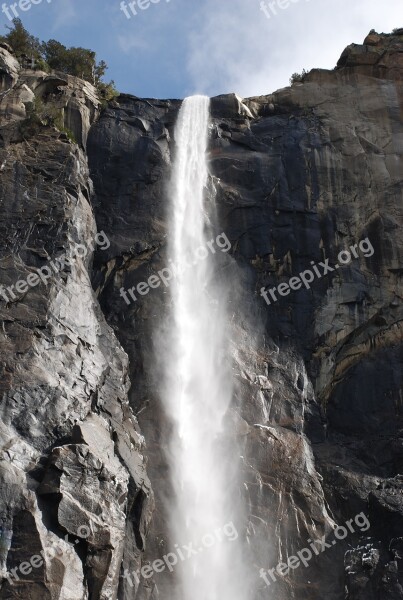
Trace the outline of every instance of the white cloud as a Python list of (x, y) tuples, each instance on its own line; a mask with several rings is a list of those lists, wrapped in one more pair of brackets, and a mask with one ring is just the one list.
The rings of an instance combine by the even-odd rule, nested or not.
[(126, 34), (117, 34), (117, 40), (119, 48), (123, 53), (128, 54), (133, 50), (140, 49), (144, 50), (150, 47), (150, 42), (143, 37), (138, 36), (136, 33), (130, 33)]
[(316, 67), (333, 68), (345, 47), (351, 43), (361, 43), (371, 28), (389, 33), (393, 28), (403, 26), (403, 6), (401, 0), (345, 0), (293, 0), (287, 9), (276, 8), (278, 14), (268, 19), (260, 9), (260, 0), (206, 0), (198, 23), (189, 34), (189, 48), (188, 67), (195, 91), (201, 91), (210, 95), (235, 91), (244, 97), (269, 93), (288, 84), (289, 78), (293, 72)]
[(74, 22), (77, 18), (77, 13), (73, 5), (73, 0), (57, 0), (57, 7), (56, 4), (54, 10), (56, 17), (52, 24), (52, 32), (56, 32), (64, 27), (70, 23)]

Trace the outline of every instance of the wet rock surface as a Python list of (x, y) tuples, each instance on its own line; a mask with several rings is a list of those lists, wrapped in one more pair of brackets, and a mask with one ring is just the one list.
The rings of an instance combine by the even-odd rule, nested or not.
[[(232, 349), (236, 385), (230, 419), (240, 448), (239, 463), (248, 515), (236, 525), (242, 538), (247, 538), (256, 572), (250, 598), (313, 600), (394, 600), (402, 597), (401, 539), (403, 535), (402, 459), (403, 455), (401, 293), (402, 253), (401, 228), (403, 131), (401, 118), (403, 35), (370, 34), (363, 45), (346, 48), (335, 71), (313, 70), (301, 82), (267, 96), (242, 100), (234, 94), (212, 98), (210, 140), (211, 189), (216, 191), (217, 233), (225, 232), (233, 246), (221, 265), (220, 278), (231, 282)], [(173, 575), (163, 572), (150, 579), (141, 576), (140, 568), (170, 551), (166, 521), (170, 490), (164, 451), (170, 430), (159, 396), (160, 377), (156, 357), (164, 348), (157, 333), (169, 302), (169, 287), (162, 285), (142, 296), (135, 287), (166, 267), (169, 178), (174, 150), (173, 129), (180, 102), (121, 96), (97, 117), (96, 104), (88, 97), (71, 110), (77, 139), (84, 144), (91, 121), (86, 154), (49, 126), (26, 140), (20, 130), (29, 90), (65, 88), (67, 98), (75, 85), (37, 76), (36, 85), (20, 78), (13, 60), (1, 61), (2, 77), (14, 95), (7, 106), (12, 118), (1, 127), (2, 241), (1, 282), (11, 285), (51, 259), (94, 237), (95, 225), (107, 235), (111, 246), (92, 252), (16, 300), (1, 302), (1, 403), (0, 522), (3, 532), (0, 556), (3, 574), (55, 542), (65, 549), (20, 581), (4, 578), (0, 598), (110, 598), (150, 600), (168, 598)], [(324, 536), (331, 547), (314, 555), (308, 564), (266, 582), (259, 576)], [(306, 286), (266, 302), (261, 295), (326, 260), (330, 269)], [(339, 254), (368, 238), (374, 253), (361, 250), (348, 266), (340, 264)], [(333, 545), (335, 525), (353, 527)], [(370, 528), (353, 521), (360, 512), (368, 516)], [(88, 527), (87, 536), (75, 542), (79, 525)], [(131, 580), (120, 575), (135, 572)]]

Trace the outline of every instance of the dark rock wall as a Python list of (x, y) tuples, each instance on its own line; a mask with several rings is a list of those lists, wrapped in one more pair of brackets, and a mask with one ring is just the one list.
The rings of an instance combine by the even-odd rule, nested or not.
[[(247, 515), (239, 530), (249, 543), (255, 576), (251, 599), (342, 600), (394, 600), (402, 597), (402, 383), (401, 304), (402, 108), (403, 31), (390, 36), (371, 34), (362, 46), (348, 46), (334, 71), (314, 70), (301, 82), (268, 96), (241, 100), (233, 94), (212, 99), (212, 125), (210, 129), (210, 186), (216, 190), (218, 232), (224, 231), (232, 243), (230, 264), (223, 275), (232, 281), (233, 356), (236, 384), (231, 418), (237, 441)], [(180, 102), (147, 100), (122, 95), (95, 119), (89, 133), (86, 155), (49, 127), (25, 142), (18, 130), (26, 97), (40, 86), (32, 85), (17, 92), (24, 77), (10, 58), (3, 61), (4, 79), (21, 101), (12, 103), (12, 122), (2, 126), (2, 239), (6, 241), (1, 257), (2, 281), (9, 285), (51, 257), (94, 235), (94, 220), (110, 241), (110, 247), (91, 254), (15, 302), (2, 303), (2, 442), (0, 518), (12, 541), (6, 559), (8, 570), (31, 555), (30, 550), (21, 558), (23, 531), (36, 549), (85, 525), (92, 531), (62, 568), (52, 561), (36, 571), (34, 585), (50, 598), (170, 599), (172, 577), (163, 573), (153, 579), (121, 578), (118, 591), (119, 570), (139, 573), (140, 566), (163, 556), (170, 548), (166, 528), (167, 506), (163, 499), (170, 493), (164, 451), (170, 428), (159, 400), (159, 375), (155, 360), (162, 348), (155, 333), (164, 316), (170, 290), (162, 286), (128, 304), (120, 294), (166, 266), (168, 186), (174, 149), (173, 128)], [(272, 568), (325, 534), (332, 541), (334, 524), (342, 525), (364, 511), (370, 522), (313, 559), (308, 568), (300, 567), (267, 586), (258, 570)], [(326, 261), (333, 270), (310, 285), (267, 304), (260, 295), (313, 266)], [(336, 270), (338, 253), (368, 238), (373, 249)], [(4, 580), (0, 597), (28, 598), (22, 583)], [(82, 112), (92, 120), (98, 111), (88, 94), (74, 110), (76, 125)], [(58, 95), (59, 106), (68, 106), (70, 85)], [(147, 455), (147, 470), (156, 498), (156, 509), (144, 469), (143, 452)], [(100, 460), (108, 476), (100, 476)], [(95, 297), (88, 285), (91, 272)], [(66, 591), (71, 577), (74, 591)]]

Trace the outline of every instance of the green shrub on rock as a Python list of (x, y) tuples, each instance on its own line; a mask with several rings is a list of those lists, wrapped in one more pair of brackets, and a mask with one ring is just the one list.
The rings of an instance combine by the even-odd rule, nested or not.
[(298, 82), (303, 82), (304, 79), (308, 72), (307, 70), (303, 69), (302, 73), (293, 73), (290, 79), (290, 83), (291, 85)]
[(53, 39), (41, 43), (25, 29), (20, 19), (15, 18), (12, 27), (8, 26), (9, 32), (4, 36), (0, 36), (0, 41), (9, 44), (24, 67), (24, 60), (27, 67), (42, 70), (46, 72), (53, 70), (62, 72), (86, 80), (95, 86), (99, 94), (102, 105), (118, 95), (113, 81), (105, 82), (103, 78), (108, 68), (106, 62), (102, 60), (97, 63), (95, 51), (80, 47), (67, 47)]

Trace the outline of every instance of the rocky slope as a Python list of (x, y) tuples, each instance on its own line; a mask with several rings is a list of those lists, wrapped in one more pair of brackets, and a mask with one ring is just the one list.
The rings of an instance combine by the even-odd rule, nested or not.
[[(1, 281), (6, 287), (21, 282), (17, 289), (4, 290), (0, 304), (2, 325), (1, 329), (0, 518), (1, 535), (0, 562), (2, 581), (0, 594), (2, 598), (47, 598), (51, 599), (114, 598), (119, 582), (122, 557), (137, 564), (153, 503), (152, 495), (144, 464), (142, 436), (128, 403), (128, 358), (105, 321), (91, 287), (89, 275), (96, 230), (90, 201), (92, 190), (85, 153), (78, 145), (70, 143), (66, 135), (25, 118), (33, 97), (63, 108), (65, 123), (73, 127), (78, 139), (85, 141), (91, 114), (95, 116), (98, 108), (94, 90), (76, 79), (19, 70), (14, 59), (2, 48), (3, 81), (6, 88), (1, 97), (2, 115), (0, 160), (1, 166)], [(42, 268), (43, 280), (31, 287), (23, 283)], [(38, 556), (35, 569), (28, 565), (33, 555)], [(21, 566), (14, 575), (11, 569)]]
[[(222, 276), (232, 281), (233, 355), (236, 386), (230, 420), (241, 448), (242, 490), (249, 511), (246, 520), (236, 526), (249, 544), (255, 576), (250, 599), (391, 600), (402, 598), (403, 514), (401, 467), (403, 458), (401, 292), (402, 253), (401, 224), (403, 130), (402, 117), (403, 29), (392, 35), (369, 34), (363, 45), (348, 46), (334, 71), (313, 70), (301, 82), (267, 96), (242, 100), (233, 94), (212, 99), (210, 142), (211, 185), (217, 193), (218, 232), (224, 231), (232, 243), (231, 260)], [(151, 579), (140, 576), (140, 566), (163, 556), (170, 548), (166, 530), (167, 467), (163, 451), (170, 429), (159, 401), (156, 332), (169, 300), (169, 289), (163, 286), (127, 305), (119, 290), (131, 288), (166, 266), (167, 196), (173, 149), (173, 129), (180, 101), (146, 100), (123, 95), (101, 112), (92, 86), (65, 75), (22, 70), (8, 48), (0, 48), (1, 91), (1, 281), (7, 288), (63, 255), (69, 258), (42, 283), (1, 299), (1, 352), (0, 523), (2, 529), (0, 598), (170, 599), (171, 574), (164, 572)], [(304, 566), (279, 576), (268, 586), (258, 571), (271, 569), (324, 535), (331, 541), (335, 524), (342, 525), (362, 512), (368, 516), (371, 528), (359, 527)], [(326, 260), (332, 271), (269, 304), (260, 295)], [(45, 563), (16, 579), (9, 572), (53, 544), (59, 547), (54, 557), (45, 555)], [(374, 253), (359, 251), (351, 263), (336, 269), (338, 254), (368, 238)], [(55, 109), (67, 133), (51, 127)], [(40, 118), (33, 118), (32, 105), (40, 99)], [(104, 236), (95, 243), (95, 223)], [(85, 255), (78, 257), (77, 244), (85, 245)]]

